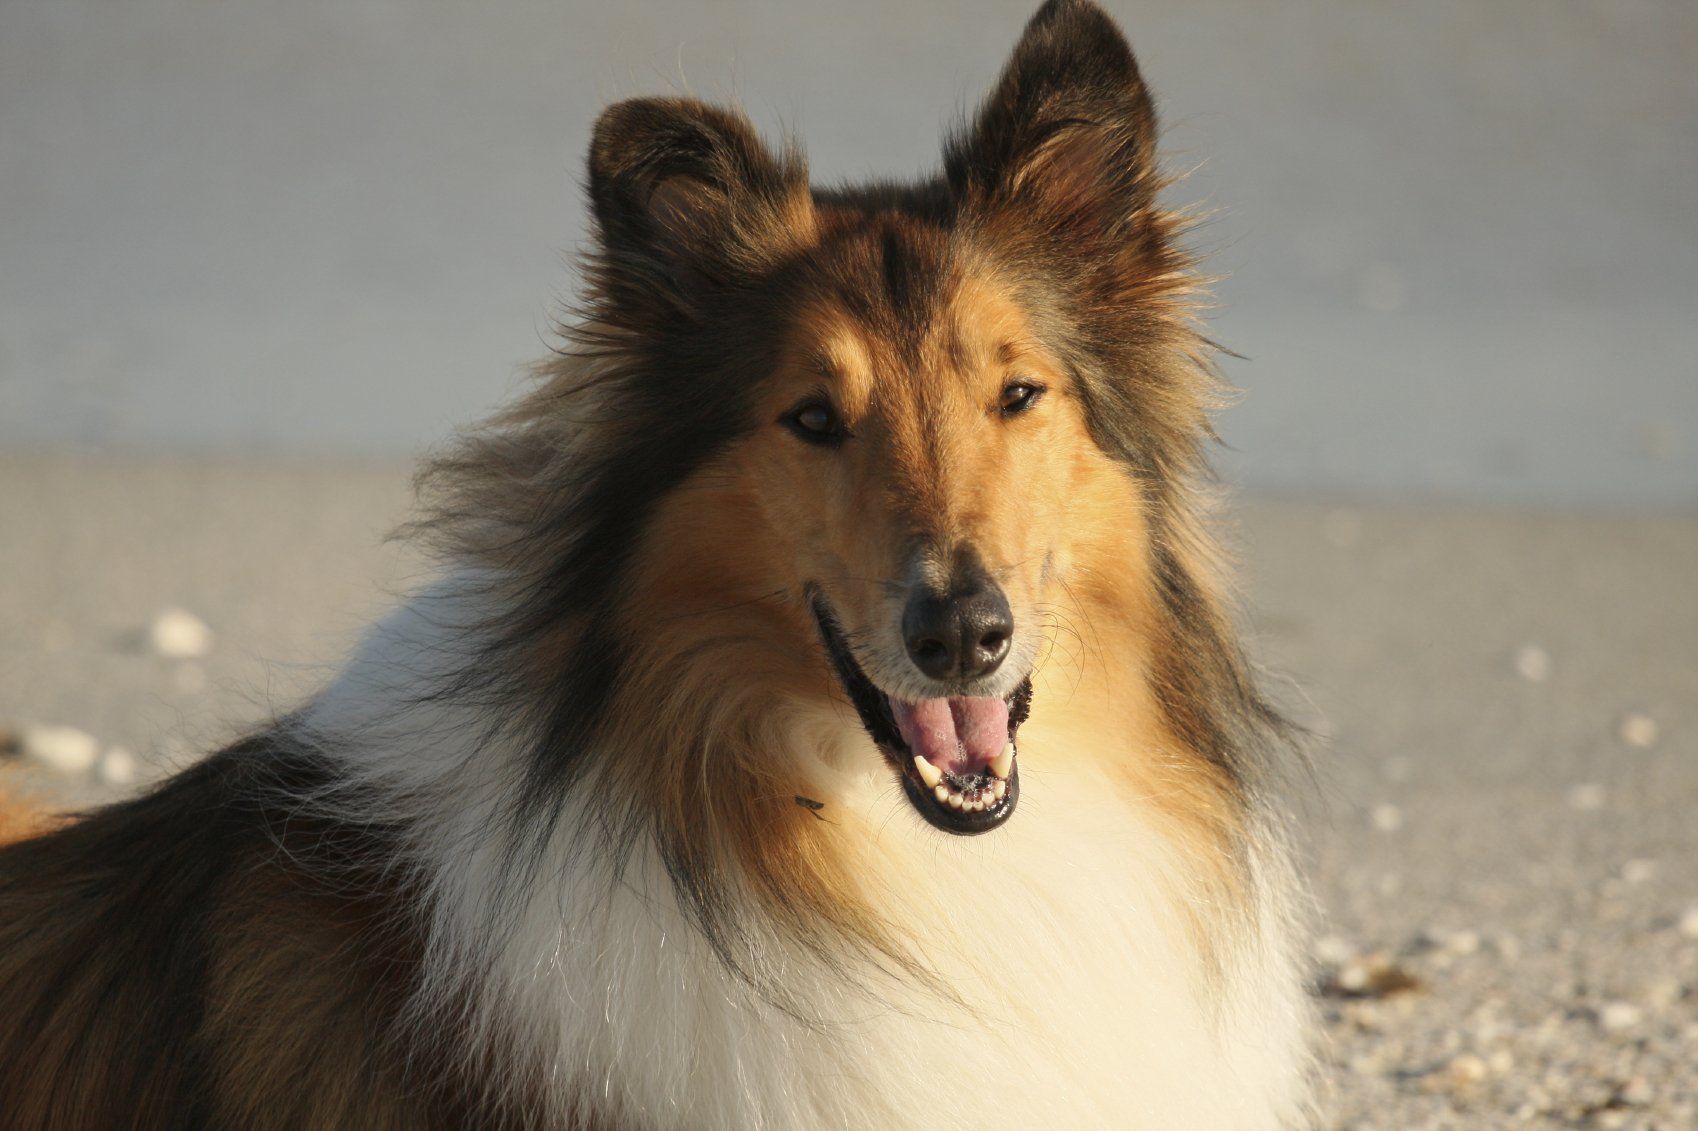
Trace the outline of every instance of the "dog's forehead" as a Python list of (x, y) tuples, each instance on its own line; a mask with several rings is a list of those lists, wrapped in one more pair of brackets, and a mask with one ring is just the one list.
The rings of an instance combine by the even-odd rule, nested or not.
[(859, 412), (875, 404), (887, 410), (920, 409), (974, 389), (1026, 347), (1031, 337), (1027, 320), (1008, 286), (995, 273), (959, 252), (944, 230), (914, 224), (877, 220), (858, 225), (823, 244), (797, 328), (812, 365), (824, 372), (846, 409)]

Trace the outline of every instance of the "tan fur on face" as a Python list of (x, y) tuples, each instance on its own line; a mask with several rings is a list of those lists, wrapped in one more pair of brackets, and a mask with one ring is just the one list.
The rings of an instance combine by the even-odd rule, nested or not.
[[(734, 458), (763, 518), (772, 578), (793, 590), (814, 581), (843, 620), (873, 681), (898, 692), (916, 683), (896, 631), (908, 590), (917, 583), (945, 584), (956, 553), (972, 551), (1009, 596), (1017, 628), (1008, 677), (1017, 680), (1039, 645), (1044, 609), (1071, 552), (1070, 507), (1094, 469), (1082, 454), (1091, 448), (1079, 405), (1062, 366), (1042, 349), (1006, 286), (993, 277), (961, 272), (948, 279), (923, 339), (900, 343), (825, 296), (808, 305), (791, 331), (786, 361), (760, 395), (760, 416), (774, 422), (804, 397), (823, 394), (836, 406), (853, 437), (838, 449), (813, 448), (771, 425), (755, 435)], [(999, 412), (1003, 389), (1016, 381), (1047, 389), (1030, 413), (1005, 420)]]
[[(792, 328), (782, 366), (761, 387), (754, 430), (693, 477), (655, 515), (628, 592), (621, 628), (634, 655), (608, 746), (625, 752), (619, 779), (698, 868), (737, 862), (735, 879), (800, 936), (858, 940), (885, 963), (914, 973), (925, 966), (874, 912), (842, 848), (846, 833), (820, 782), (819, 750), (886, 772), (825, 659), (803, 593), (816, 584), (842, 618), (875, 680), (890, 686), (889, 668), (904, 663), (897, 627), (916, 559), (934, 570), (958, 548), (973, 547), (1009, 596), (1018, 629), (1012, 680), (1035, 664), (1039, 693), (1021, 742), (1034, 772), (1080, 760), (1163, 829), (1187, 859), (1185, 905), (1225, 910), (1242, 896), (1234, 848), (1245, 813), (1231, 781), (1172, 732), (1151, 675), (1168, 640), (1149, 572), (1147, 505), (1137, 483), (1095, 444), (1064, 366), (1046, 352), (1008, 286), (988, 271), (956, 274), (925, 337), (907, 349), (827, 296), (808, 303)], [(793, 405), (820, 392), (830, 397), (854, 436), (839, 448), (809, 446), (779, 423)], [(811, 703), (860, 737), (846, 746), (803, 741)], [(1047, 387), (1041, 402), (1025, 416), (1005, 420), (999, 411), (1002, 389), (1017, 380)], [(1218, 943), (1210, 921), (1193, 922), (1197, 945), (1210, 952)], [(827, 803), (822, 813), (797, 804), (799, 796)]]

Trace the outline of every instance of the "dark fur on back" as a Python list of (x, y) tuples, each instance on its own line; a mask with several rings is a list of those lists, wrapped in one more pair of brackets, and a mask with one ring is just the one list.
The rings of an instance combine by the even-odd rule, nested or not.
[[(475, 1090), (441, 1054), (442, 1045), (417, 1046), (406, 1013), (419, 959), (420, 933), (388, 830), (329, 822), (303, 811), (302, 801), (328, 786), (326, 771), (279, 736), (262, 736), (218, 753), (141, 798), (96, 812), (55, 834), (0, 849), (0, 1128), (76, 1131), (122, 1127), (258, 1131), (271, 1128), (464, 1128)], [(492, 1111), (477, 1126), (501, 1126)]]

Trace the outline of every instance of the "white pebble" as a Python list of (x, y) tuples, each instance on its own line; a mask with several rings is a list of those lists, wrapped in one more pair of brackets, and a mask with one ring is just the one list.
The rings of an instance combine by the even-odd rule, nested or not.
[(137, 762), (133, 753), (123, 746), (113, 746), (106, 751), (97, 768), (97, 775), (103, 783), (113, 786), (127, 786), (133, 784), (136, 779), (138, 770)]
[(1470, 955), (1478, 952), (1481, 945), (1481, 937), (1477, 931), (1464, 929), (1450, 933), (1445, 939), (1445, 947), (1452, 953), (1460, 955)]
[(94, 767), (99, 751), (99, 745), (92, 735), (73, 727), (58, 725), (25, 727), (22, 737), (22, 748), (25, 755), (62, 774), (69, 775), (85, 774)]
[(1656, 721), (1649, 716), (1641, 713), (1629, 713), (1622, 718), (1618, 726), (1618, 734), (1622, 742), (1635, 748), (1648, 749), (1655, 745), (1660, 735)]
[(1374, 827), (1379, 831), (1387, 833), (1395, 832), (1403, 827), (1403, 816), (1400, 809), (1396, 806), (1388, 803), (1383, 803), (1375, 806), (1371, 812), (1371, 820)]
[(1366, 963), (1352, 958), (1342, 965), (1336, 976), (1336, 982), (1340, 989), (1350, 994), (1360, 994), (1368, 992), (1372, 979), (1372, 973)]
[(163, 611), (155, 617), (148, 629), (148, 640), (155, 653), (168, 659), (192, 659), (204, 656), (212, 649), (213, 631), (199, 618), (183, 609), (171, 608)]
[(1479, 1057), (1471, 1054), (1464, 1053), (1453, 1058), (1447, 1067), (1448, 1082), (1454, 1087), (1467, 1087), (1485, 1079), (1489, 1072), (1488, 1064)]
[(1634, 1028), (1640, 1023), (1643, 1015), (1642, 1010), (1634, 1004), (1623, 1001), (1611, 1001), (1602, 1007), (1598, 1015), (1600, 1024), (1606, 1031), (1619, 1032)]
[(1680, 934), (1687, 938), (1698, 939), (1698, 904), (1685, 909), (1678, 922), (1678, 929)]
[(1607, 796), (1604, 787), (1597, 783), (1583, 783), (1573, 787), (1568, 791), (1567, 800), (1570, 807), (1578, 811), (1588, 812), (1599, 810), (1604, 806)]
[(1526, 681), (1536, 683), (1544, 682), (1551, 675), (1552, 661), (1548, 652), (1537, 644), (1528, 643), (1519, 647), (1515, 653), (1513, 662), (1516, 672)]

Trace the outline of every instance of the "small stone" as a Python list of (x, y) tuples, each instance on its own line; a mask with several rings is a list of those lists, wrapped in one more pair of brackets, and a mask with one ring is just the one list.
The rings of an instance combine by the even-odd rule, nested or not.
[(1371, 973), (1366, 963), (1353, 960), (1342, 964), (1334, 979), (1334, 983), (1339, 991), (1346, 995), (1355, 996), (1367, 994), (1371, 980)]
[(1420, 989), (1422, 983), (1384, 953), (1377, 952), (1350, 959), (1339, 966), (1338, 970), (1322, 988), (1329, 996), (1348, 998), (1386, 998)]
[(1515, 653), (1513, 663), (1515, 670), (1524, 680), (1534, 683), (1541, 683), (1549, 678), (1552, 668), (1552, 661), (1548, 652), (1537, 644), (1528, 643), (1520, 646)]
[(62, 774), (69, 775), (85, 774), (93, 768), (99, 752), (98, 742), (91, 735), (74, 727), (58, 725), (44, 725), (25, 728), (22, 737), (22, 747), (25, 755)]
[(147, 638), (150, 646), (156, 654), (169, 659), (196, 659), (204, 656), (212, 649), (213, 635), (211, 629), (198, 616), (178, 608), (169, 608), (157, 615), (148, 627)]
[(135, 782), (138, 772), (138, 766), (134, 754), (123, 746), (113, 746), (107, 750), (100, 760), (97, 767), (97, 777), (105, 784), (112, 786), (128, 786)]
[(1647, 749), (1655, 745), (1659, 736), (1658, 725), (1654, 719), (1644, 713), (1629, 713), (1622, 718), (1618, 726), (1618, 736), (1623, 743), (1636, 748)]
[(0, 726), (0, 757), (15, 757), (23, 753), (23, 739), (21, 734), (7, 727)]
[(1488, 1059), (1488, 1067), (1494, 1075), (1506, 1076), (1513, 1071), (1515, 1064), (1514, 1055), (1507, 1049), (1500, 1048), (1494, 1051)]
[(1476, 1055), (1464, 1053), (1454, 1057), (1448, 1064), (1445, 1071), (1449, 1083), (1455, 1088), (1465, 1088), (1478, 1083), (1488, 1076), (1489, 1068), (1486, 1062)]
[(1638, 1026), (1642, 1019), (1643, 1013), (1639, 1007), (1631, 1003), (1623, 1001), (1613, 1001), (1605, 1004), (1598, 1012), (1598, 1020), (1601, 1027), (1610, 1032), (1622, 1032)]
[(1444, 941), (1445, 948), (1454, 954), (1467, 955), (1477, 953), (1481, 945), (1481, 937), (1477, 931), (1469, 930), (1458, 930), (1449, 934)]
[(1388, 803), (1382, 803), (1374, 807), (1371, 812), (1371, 822), (1378, 831), (1386, 833), (1396, 832), (1403, 827), (1403, 816), (1400, 809), (1396, 806)]
[(1687, 938), (1698, 939), (1698, 904), (1685, 909), (1678, 921), (1677, 928), (1680, 934)]
[(1627, 861), (1622, 865), (1621, 878), (1625, 883), (1635, 885), (1647, 883), (1654, 879), (1657, 868), (1656, 861), (1643, 858), (1635, 858)]
[(1573, 786), (1568, 792), (1567, 800), (1570, 807), (1578, 811), (1586, 812), (1597, 811), (1603, 807), (1607, 798), (1606, 792), (1603, 786), (1597, 783), (1584, 783)]

